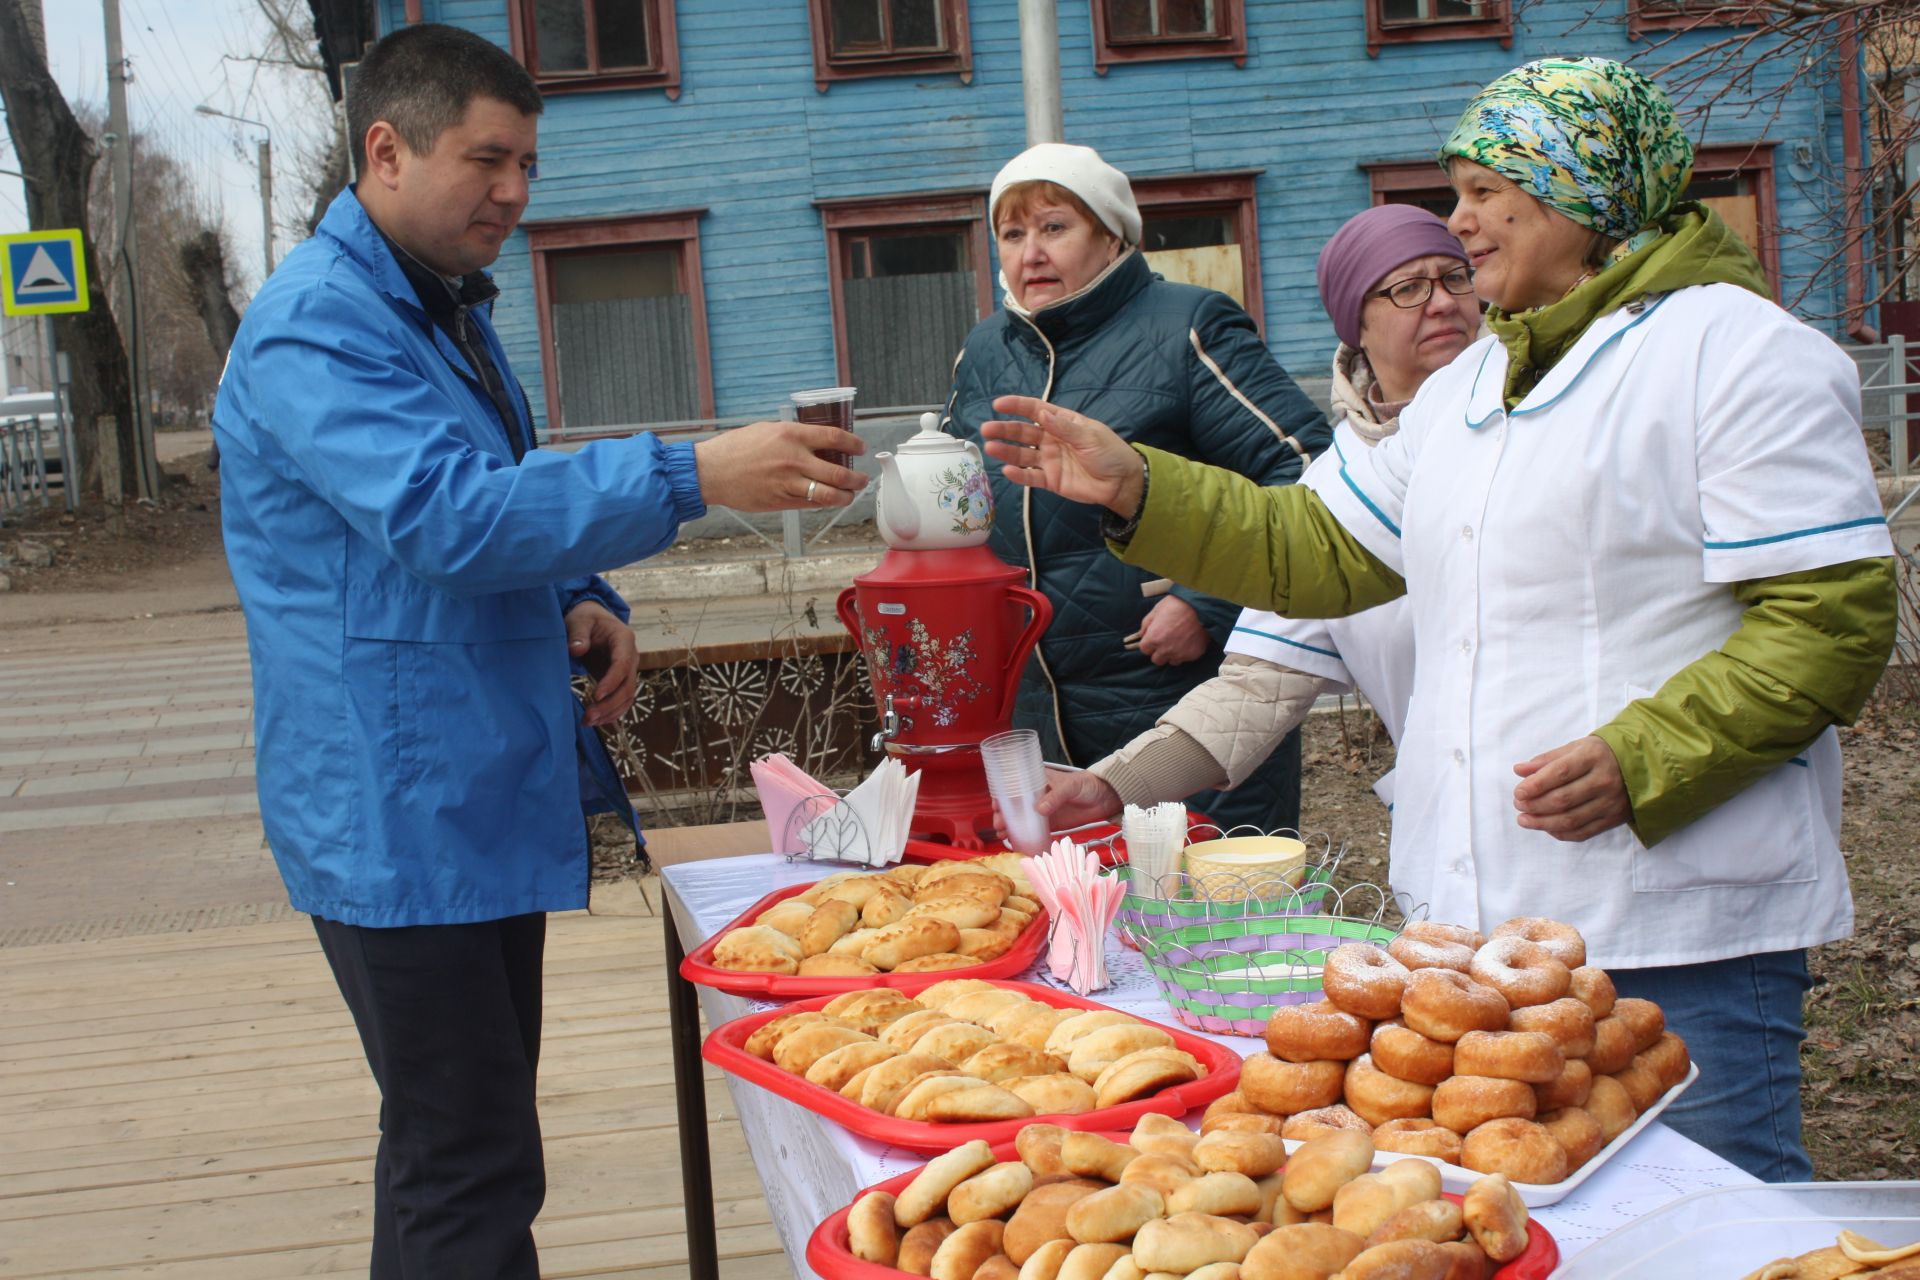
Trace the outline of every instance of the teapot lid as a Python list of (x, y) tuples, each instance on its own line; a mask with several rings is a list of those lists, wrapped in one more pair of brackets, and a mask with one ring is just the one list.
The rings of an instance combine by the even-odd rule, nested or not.
[(920, 431), (896, 446), (896, 453), (917, 455), (955, 452), (965, 450), (966, 443), (940, 430), (939, 415), (930, 412), (920, 415)]

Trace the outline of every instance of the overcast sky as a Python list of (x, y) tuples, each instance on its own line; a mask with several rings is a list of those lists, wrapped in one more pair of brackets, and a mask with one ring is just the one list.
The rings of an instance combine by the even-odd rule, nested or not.
[[(264, 265), (257, 160), (258, 128), (194, 113), (197, 103), (264, 122), (272, 130), (277, 257), (291, 249), (307, 208), (299, 168), (303, 155), (317, 147), (329, 125), (323, 81), (318, 76), (236, 60), (265, 47), (265, 25), (253, 0), (121, 0), (122, 38), (132, 77), (128, 87), (129, 117), (146, 144), (172, 152), (194, 176), (206, 198), (218, 204), (229, 230), (235, 259), (231, 264), (248, 295), (257, 286)], [(106, 95), (104, 20), (100, 0), (45, 0), (49, 61), (70, 105), (96, 104), (104, 118)], [(28, 230), (21, 179), (0, 174), (0, 234)], [(9, 136), (0, 131), (0, 169), (19, 169)]]

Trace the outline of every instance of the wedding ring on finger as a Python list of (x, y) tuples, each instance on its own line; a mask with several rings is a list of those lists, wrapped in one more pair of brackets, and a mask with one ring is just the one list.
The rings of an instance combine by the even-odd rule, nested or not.
[(818, 485), (817, 480), (809, 480), (805, 496), (806, 503), (812, 504), (815, 500), (815, 495)]

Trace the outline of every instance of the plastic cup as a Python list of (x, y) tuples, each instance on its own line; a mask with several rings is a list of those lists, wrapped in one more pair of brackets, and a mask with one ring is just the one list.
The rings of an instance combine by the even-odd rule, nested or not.
[(981, 744), (981, 756), (989, 790), (1000, 813), (1010, 843), (1021, 853), (1038, 854), (1047, 848), (1051, 826), (1036, 807), (1045, 787), (1045, 768), (1037, 733), (1032, 730), (1013, 730), (988, 737)]
[[(807, 390), (793, 393), (791, 397), (798, 421), (832, 425), (848, 430), (852, 429), (854, 400), (857, 389), (850, 386)], [(851, 456), (843, 451), (833, 450), (815, 450), (817, 457), (844, 467), (851, 467)]]

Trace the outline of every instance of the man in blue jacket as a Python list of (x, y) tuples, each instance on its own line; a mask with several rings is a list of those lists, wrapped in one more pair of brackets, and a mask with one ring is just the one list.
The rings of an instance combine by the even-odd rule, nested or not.
[[(758, 423), (691, 446), (640, 435), (565, 454), (536, 450), (526, 401), (490, 323), (490, 265), (526, 207), (541, 99), (525, 69), (484, 38), (447, 26), (417, 25), (387, 36), (361, 60), (346, 105), (360, 178), (255, 296), (233, 346), (212, 419), (222, 455), (225, 543), (250, 632), (262, 820), (294, 906), (311, 915), (382, 1092), (372, 1277), (537, 1277), (531, 1226), (546, 1190), (534, 1089), (546, 911), (585, 907), (590, 873), (581, 804), (632, 812), (593, 729), (625, 712), (635, 691), (636, 650), (625, 604), (594, 571), (657, 553), (710, 504), (755, 511), (847, 504), (865, 479), (814, 451), (863, 452), (855, 435), (819, 424)], [(572, 662), (598, 676), (597, 695), (584, 711), (569, 689)]]

